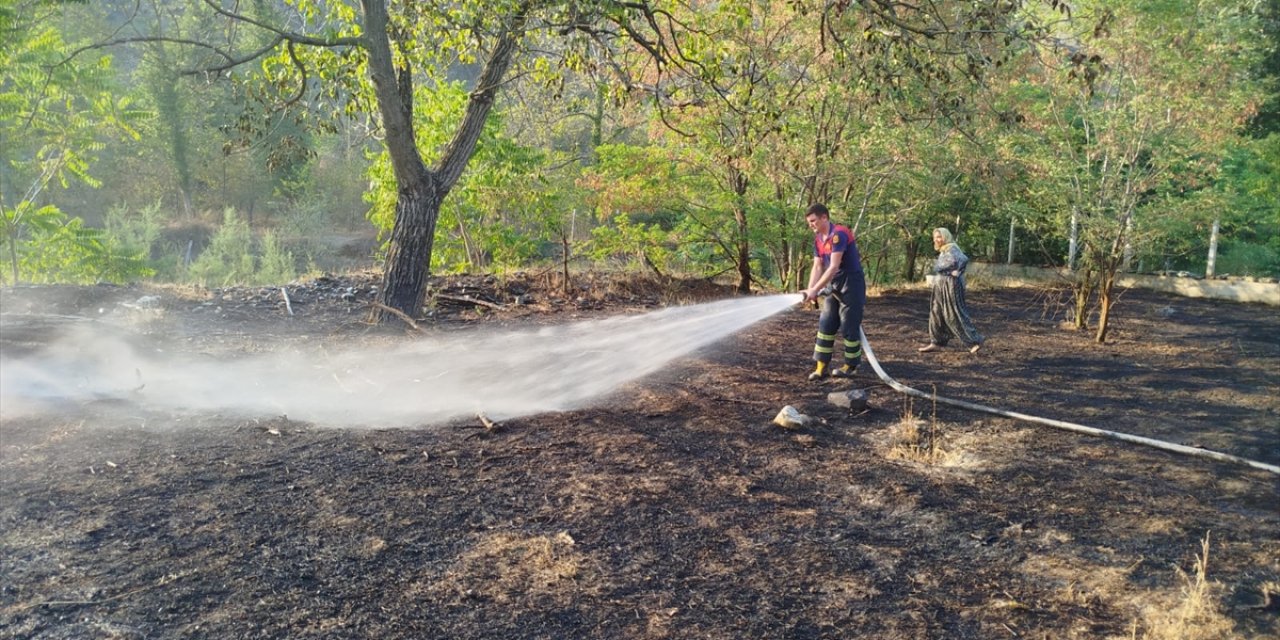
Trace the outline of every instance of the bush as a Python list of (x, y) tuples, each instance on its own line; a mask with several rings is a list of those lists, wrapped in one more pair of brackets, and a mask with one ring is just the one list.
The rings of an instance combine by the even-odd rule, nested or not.
[(1214, 272), (1221, 275), (1252, 276), (1265, 276), (1280, 277), (1280, 252), (1269, 246), (1247, 243), (1232, 243), (1225, 246), (1218, 257)]
[(262, 254), (258, 269), (254, 276), (255, 283), (263, 285), (286, 283), (296, 279), (297, 275), (293, 253), (284, 250), (274, 234), (266, 233), (262, 240)]
[(106, 237), (119, 247), (146, 257), (154, 257), (157, 243), (160, 237), (165, 217), (158, 202), (132, 213), (126, 204), (115, 205), (108, 210), (105, 219), (105, 227)]
[(223, 286), (250, 282), (255, 272), (253, 256), (251, 252), (252, 234), (247, 222), (237, 216), (234, 209), (229, 208), (224, 211), (224, 220), (222, 226), (215, 232), (209, 246), (193, 261), (188, 270), (188, 275), (191, 281), (206, 286)]

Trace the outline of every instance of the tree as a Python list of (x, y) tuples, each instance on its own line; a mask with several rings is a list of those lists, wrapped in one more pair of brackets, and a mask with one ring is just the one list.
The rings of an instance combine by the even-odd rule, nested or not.
[[(659, 31), (668, 56), (639, 70), (661, 122), (674, 133), (663, 138), (663, 146), (689, 150), (681, 159), (689, 170), (706, 174), (724, 198), (705, 208), (724, 212), (707, 216), (706, 232), (736, 267), (740, 291), (751, 282), (755, 245), (764, 241), (782, 278), (794, 272), (799, 215), (807, 202), (823, 201), (852, 210), (859, 219), (888, 180), (882, 175), (863, 181), (867, 166), (892, 165), (891, 154), (869, 157), (865, 147), (877, 144), (858, 137), (876, 125), (889, 124), (880, 137), (895, 126), (910, 127), (919, 122), (941, 121), (959, 127), (970, 107), (963, 94), (1025, 38), (1039, 34), (1021, 12), (1022, 2), (950, 2), (915, 5), (885, 0), (856, 3), (759, 0), (727, 3), (660, 3), (659, 21), (673, 27)], [(891, 113), (898, 115), (897, 123), (885, 123)]]
[(753, 278), (753, 247), (762, 237), (756, 227), (768, 223), (770, 217), (762, 216), (774, 194), (759, 188), (766, 185), (763, 161), (779, 143), (790, 110), (803, 103), (815, 80), (808, 75), (820, 53), (808, 37), (817, 25), (781, 2), (723, 3), (683, 19), (689, 30), (681, 46), (683, 66), (697, 75), (668, 90), (665, 99), (680, 102), (683, 106), (662, 108), (662, 122), (668, 127), (667, 145), (685, 150), (680, 155), (683, 170), (704, 175), (719, 195), (705, 194), (701, 203), (707, 213), (702, 230), (736, 268), (738, 292), (749, 292)]
[[(263, 2), (234, 10), (207, 0), (203, 6), (227, 22), (226, 32), (252, 30), (264, 35), (265, 45), (248, 49), (211, 42), (197, 43), (163, 34), (123, 40), (194, 44), (206, 59), (198, 68), (207, 73), (230, 73), (249, 62), (260, 61), (258, 77), (293, 105), (321, 99), (338, 100), (348, 115), (367, 110), (375, 113), (398, 189), (380, 296), (385, 306), (413, 316), (422, 302), (442, 203), (452, 191), (475, 150), (484, 122), (512, 66), (547, 61), (523, 48), (530, 33), (555, 34), (565, 45), (557, 53), (569, 68), (596, 67), (615, 71), (620, 87), (653, 96), (656, 103), (669, 106), (679, 89), (723, 78), (747, 78), (740, 72), (718, 75), (727, 66), (704, 54), (717, 51), (708, 27), (692, 18), (706, 9), (760, 16), (788, 7), (823, 26), (821, 33), (808, 36), (819, 47), (837, 43), (839, 51), (852, 52), (851, 42), (869, 25), (878, 44), (862, 60), (873, 84), (906, 75), (946, 74), (947, 67), (978, 69), (987, 62), (976, 54), (1017, 30), (1007, 18), (1016, 14), (1022, 3), (993, 0), (948, 3), (922, 12), (892, 0), (874, 0), (861, 4), (758, 1), (709, 4), (676, 0), (646, 0), (624, 3), (595, 0), (505, 0), (390, 4), (383, 0), (363, 0), (357, 5), (296, 0), (287, 23), (268, 13)], [(438, 87), (453, 73), (475, 70), (464, 116), (428, 167), (414, 131), (414, 86)], [(742, 185), (750, 185), (749, 175), (727, 175), (737, 199), (733, 204), (736, 228), (734, 252), (743, 282), (748, 278), (749, 246), (743, 230), (748, 213)], [(970, 40), (981, 45), (959, 47), (965, 62), (956, 61), (947, 49)], [(930, 64), (923, 55), (900, 55), (901, 42), (911, 51), (929, 51)], [(896, 61), (886, 67), (878, 61), (889, 49)], [(943, 106), (956, 102), (950, 94), (937, 102)]]
[[(288, 28), (251, 10), (241, 13), (208, 2), (206, 6), (232, 24), (268, 34), (268, 44), (247, 52), (209, 42), (194, 44), (210, 57), (199, 69), (206, 73), (227, 72), (253, 61), (262, 61), (261, 79), (282, 89), (293, 86), (291, 104), (313, 96), (341, 99), (348, 114), (373, 106), (397, 187), (397, 198), (380, 294), (383, 305), (413, 316), (423, 301), (440, 209), (470, 160), (508, 70), (514, 65), (527, 32), (535, 28), (559, 33), (607, 56), (615, 51), (612, 42), (625, 36), (642, 42), (652, 57), (665, 57), (667, 48), (653, 4), (574, 1), (427, 2), (392, 6), (383, 0), (361, 0), (357, 9), (347, 5), (298, 0), (292, 21), (298, 28)], [(424, 162), (414, 127), (414, 85), (441, 86), (449, 73), (473, 64), (478, 66), (463, 116), (430, 167)], [(104, 42), (103, 46), (128, 42), (191, 42), (162, 34)]]
[[(68, 61), (70, 48), (50, 22), (61, 8), (59, 3), (31, 0), (7, 6), (0, 13), (0, 124), (0, 209), (13, 282), (20, 282), (20, 244), (25, 241), (57, 242), (82, 240), (86, 234), (72, 232), (81, 224), (51, 205), (41, 204), (45, 190), (52, 184), (66, 185), (76, 179), (92, 186), (99, 185), (89, 170), (103, 139), (110, 136), (138, 137), (135, 124), (149, 114), (133, 108), (130, 99), (117, 97), (111, 89), (111, 59), (106, 56)], [(56, 233), (56, 228), (73, 223), (67, 233)]]
[[(1232, 43), (1249, 30), (1250, 20), (1245, 7), (1205, 3), (1201, 11), (1185, 12), (1180, 3), (1147, 2), (1136, 5), (1104, 1), (1078, 4), (1072, 25), (1079, 30), (1062, 36), (1056, 51), (1062, 66), (1045, 66), (1038, 85), (1046, 89), (1043, 115), (1046, 119), (1033, 125), (1042, 127), (1049, 154), (1044, 170), (1065, 186), (1064, 199), (1070, 210), (1072, 247), (1067, 265), (1074, 270), (1075, 326), (1086, 328), (1090, 301), (1096, 294), (1099, 312), (1095, 341), (1106, 341), (1117, 273), (1127, 268), (1138, 247), (1153, 242), (1161, 229), (1149, 219), (1178, 211), (1166, 204), (1171, 194), (1180, 199), (1207, 186), (1218, 171), (1226, 139), (1241, 129), (1254, 87), (1243, 75), (1248, 63)], [(1079, 237), (1079, 265), (1075, 265), (1075, 238)], [(1203, 74), (1205, 63), (1218, 72)]]
[[(467, 172), (460, 180), (456, 195), (443, 204), (432, 261), (432, 271), (485, 269), (494, 266), (517, 266), (536, 256), (547, 226), (560, 227), (554, 200), (567, 212), (572, 208), (572, 189), (565, 185), (548, 190), (547, 159), (543, 151), (519, 144), (503, 133), (505, 112), (492, 115), (487, 121)], [(457, 82), (430, 91), (420, 87), (415, 117), (420, 146), (428, 155), (437, 152), (446, 141), (443, 136), (461, 117), (468, 99), (466, 90)], [(393, 227), (397, 188), (386, 153), (378, 154), (370, 170), (372, 189), (365, 195), (372, 205), (369, 217), (383, 234), (388, 233)], [(557, 164), (577, 166), (573, 161), (563, 161)]]

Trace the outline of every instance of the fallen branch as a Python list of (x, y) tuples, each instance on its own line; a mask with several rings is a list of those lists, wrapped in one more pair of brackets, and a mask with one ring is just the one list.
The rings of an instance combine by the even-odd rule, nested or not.
[(370, 305), (373, 308), (390, 313), (403, 321), (414, 330), (420, 333), (426, 333), (413, 319), (403, 312), (383, 304), (376, 302), (371, 302)]
[(435, 298), (440, 299), (472, 304), (485, 307), (496, 310), (502, 310), (504, 307), (498, 304), (465, 296), (454, 296), (443, 294), (435, 294)]
[(466, 429), (476, 429), (477, 431), (465, 437), (464, 440), (469, 440), (497, 432), (500, 428), (500, 424), (493, 421), (482, 413), (478, 412), (476, 416), (482, 424), (482, 428), (472, 425), (463, 425), (457, 428)]

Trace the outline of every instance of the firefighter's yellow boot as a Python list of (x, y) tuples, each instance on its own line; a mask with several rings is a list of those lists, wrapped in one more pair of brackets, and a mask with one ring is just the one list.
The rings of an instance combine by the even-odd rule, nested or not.
[(857, 365), (850, 365), (849, 363), (845, 363), (839, 368), (832, 371), (831, 375), (836, 378), (842, 378), (847, 379), (853, 377), (857, 369)]
[(808, 376), (808, 381), (815, 381), (824, 379), (828, 377), (828, 363), (819, 361), (816, 364), (815, 370)]

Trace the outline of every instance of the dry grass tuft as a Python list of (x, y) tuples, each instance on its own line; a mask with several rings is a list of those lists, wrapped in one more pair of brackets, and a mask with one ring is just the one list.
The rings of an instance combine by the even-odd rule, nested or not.
[(1215, 601), (1218, 587), (1207, 579), (1210, 539), (1207, 532), (1201, 543), (1201, 552), (1195, 556), (1191, 575), (1176, 565), (1175, 569), (1182, 583), (1180, 603), (1170, 607), (1155, 605), (1149, 607), (1142, 613), (1146, 623), (1141, 625), (1135, 619), (1131, 636), (1132, 640), (1222, 640), (1238, 637), (1233, 631), (1234, 623), (1218, 611)]
[(942, 447), (942, 435), (938, 425), (936, 411), (936, 400), (933, 404), (933, 413), (928, 423), (914, 414), (912, 398), (907, 396), (904, 401), (902, 416), (892, 428), (891, 442), (888, 457), (932, 465), (946, 463), (952, 455)]

